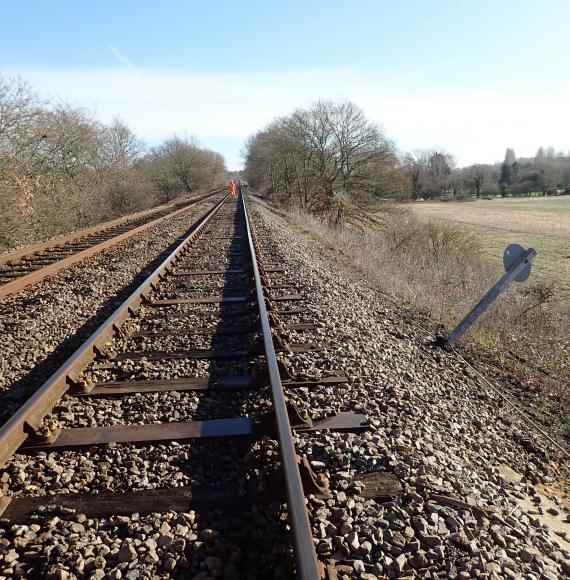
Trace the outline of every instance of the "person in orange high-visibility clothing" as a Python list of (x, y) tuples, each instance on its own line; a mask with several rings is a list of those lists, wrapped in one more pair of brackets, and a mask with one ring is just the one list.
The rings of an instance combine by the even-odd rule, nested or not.
[(236, 197), (236, 185), (234, 180), (231, 180), (228, 184), (227, 188), (228, 190), (229, 195), (232, 197)]

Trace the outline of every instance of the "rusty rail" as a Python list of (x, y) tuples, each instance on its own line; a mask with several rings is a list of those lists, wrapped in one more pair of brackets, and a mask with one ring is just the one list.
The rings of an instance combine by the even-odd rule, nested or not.
[(183, 252), (219, 210), (229, 197), (225, 197), (209, 210), (194, 229), (154, 271), (107, 319), (99, 328), (24, 404), (0, 429), (0, 468), (8, 461), (29, 436), (33, 436), (39, 428), (44, 417), (48, 414), (58, 401), (78, 380), (79, 376), (98, 353), (103, 353), (105, 345), (120, 328), (124, 321), (137, 310), (148, 293), (178, 259)]
[(302, 580), (320, 580), (321, 576), (319, 565), (314, 546), (311, 528), (305, 502), (305, 498), (285, 397), (274, 346), (272, 333), (266, 306), (266, 294), (261, 280), (252, 232), (243, 195), (240, 195), (239, 201), (242, 205), (249, 248), (251, 255), (257, 301), (261, 326), (275, 417), (276, 428), (287, 494), (288, 517), (291, 525), (297, 566), (297, 573)]
[(84, 238), (105, 232), (111, 228), (145, 216), (163, 212), (167, 207), (173, 207), (173, 211), (149, 221), (128, 231), (95, 244), (88, 248), (17, 278), (10, 282), (0, 285), (0, 300), (12, 295), (16, 294), (25, 288), (59, 272), (120, 242), (187, 211), (190, 207), (211, 196), (219, 193), (225, 189), (221, 188), (196, 198), (185, 204), (176, 203), (131, 215), (127, 218), (121, 218), (117, 220), (60, 238), (32, 246), (4, 256), (0, 256), (0, 266), (6, 265), (26, 257), (54, 248), (79, 241)]

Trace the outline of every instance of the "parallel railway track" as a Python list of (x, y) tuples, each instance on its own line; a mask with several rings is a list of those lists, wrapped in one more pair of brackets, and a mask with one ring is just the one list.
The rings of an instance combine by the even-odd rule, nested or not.
[(128, 216), (45, 242), (33, 245), (12, 253), (0, 256), (0, 300), (17, 293), (30, 286), (110, 247), (166, 220), (182, 214), (191, 206), (213, 195), (221, 193), (223, 187), (190, 200), (170, 204)]
[[(278, 351), (312, 352), (323, 345), (288, 344), (281, 335), (288, 330), (301, 332), (315, 327), (304, 319), (303, 297), (285, 281), (286, 273), (263, 249), (263, 240), (256, 240), (243, 196), (236, 201), (226, 197), (216, 204), (165, 260), (101, 326), (35, 393), (0, 430), (0, 465), (9, 464), (14, 455), (92, 451), (109, 445), (152, 446), (174, 442), (188, 446), (209, 440), (254, 441), (266, 437), (277, 439), (280, 458), (262, 480), (249, 476), (230, 483), (153, 489), (101, 491), (97, 493), (59, 493), (34, 497), (23, 495), (0, 497), (0, 516), (14, 522), (24, 521), (39, 509), (70, 508), (93, 517), (214, 507), (233, 509), (271, 500), (286, 501), (297, 576), (303, 579), (321, 579), (327, 572), (317, 558), (304, 495), (328, 496), (327, 483), (313, 474), (307, 461), (296, 454), (292, 431), (308, 432), (323, 430), (360, 432), (368, 427), (364, 415), (345, 413), (312, 421), (288, 402), (287, 390), (347, 381), (339, 374), (318, 378), (290, 373), (277, 358)], [(192, 420), (172, 420), (172, 407), (163, 413), (165, 421), (146, 422), (144, 412), (133, 425), (129, 397), (138, 397), (159, 409), (175, 393), (181, 394), (176, 415)], [(59, 410), (63, 401), (73, 410), (97, 407), (100, 411), (88, 426), (77, 426)], [(104, 400), (117, 400), (124, 412), (120, 418), (110, 416)]]

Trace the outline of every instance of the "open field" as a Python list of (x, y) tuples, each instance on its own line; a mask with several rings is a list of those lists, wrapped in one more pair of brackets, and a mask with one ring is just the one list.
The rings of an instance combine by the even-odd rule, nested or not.
[(501, 260), (504, 248), (510, 243), (518, 243), (526, 247), (533, 247), (539, 252), (534, 261), (533, 279), (557, 283), (564, 296), (570, 297), (570, 196), (549, 198), (525, 198), (521, 199), (505, 198), (472, 202), (418, 203), (411, 206), (414, 213), (418, 216), (430, 219), (450, 222), (464, 226), (480, 240), (487, 253), (497, 260)]

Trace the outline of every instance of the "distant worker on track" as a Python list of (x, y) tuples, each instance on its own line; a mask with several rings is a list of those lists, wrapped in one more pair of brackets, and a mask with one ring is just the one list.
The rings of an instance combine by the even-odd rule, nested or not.
[(228, 184), (227, 188), (230, 196), (235, 198), (236, 196), (236, 184), (234, 180), (231, 180)]
[(238, 179), (237, 185), (237, 189), (238, 195), (241, 195), (242, 193), (242, 184), (241, 179)]

